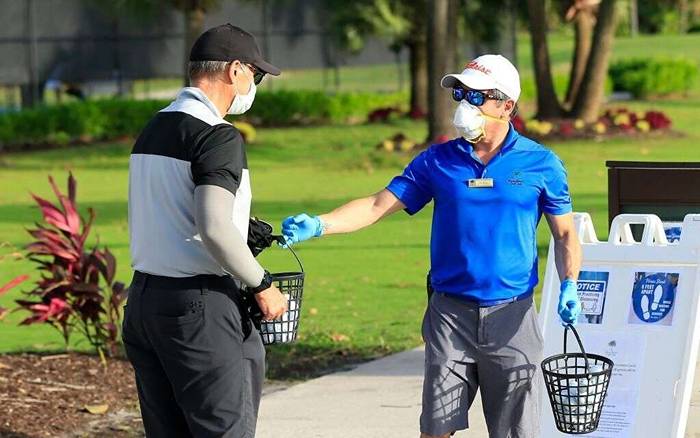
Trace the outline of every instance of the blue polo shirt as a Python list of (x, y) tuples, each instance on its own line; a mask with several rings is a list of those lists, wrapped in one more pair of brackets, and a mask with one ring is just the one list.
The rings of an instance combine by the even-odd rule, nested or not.
[(520, 135), (512, 126), (500, 150), (486, 166), (476, 155), (471, 144), (462, 138), (431, 146), (419, 155), (407, 166), (402, 175), (395, 177), (386, 188), (404, 203), (409, 214), (415, 214), (432, 200), (434, 205), (431, 239), (431, 282), (436, 291), (458, 295), (484, 306), (494, 305), (509, 299), (531, 294), (538, 281), (536, 229), (543, 212), (554, 215), (566, 214), (572, 211), (566, 173), (562, 161), (551, 151), (534, 141)]

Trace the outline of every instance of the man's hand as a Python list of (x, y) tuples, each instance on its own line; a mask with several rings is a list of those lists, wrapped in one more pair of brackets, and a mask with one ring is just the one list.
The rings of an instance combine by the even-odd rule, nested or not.
[(323, 227), (321, 219), (317, 216), (310, 216), (306, 213), (288, 217), (282, 222), (282, 233), (288, 245), (301, 242), (312, 238), (321, 236), (323, 232)]
[(578, 296), (576, 283), (574, 280), (567, 278), (561, 284), (558, 308), (558, 313), (564, 323), (569, 324), (575, 324), (581, 311), (581, 304)]
[(277, 287), (273, 284), (267, 289), (254, 295), (259, 308), (263, 315), (263, 320), (274, 320), (279, 318), (287, 311), (288, 303), (286, 296), (281, 293)]

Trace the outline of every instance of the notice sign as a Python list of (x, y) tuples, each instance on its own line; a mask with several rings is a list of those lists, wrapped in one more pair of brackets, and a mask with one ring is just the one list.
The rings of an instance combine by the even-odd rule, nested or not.
[(608, 272), (580, 271), (577, 283), (578, 295), (582, 306), (582, 310), (578, 320), (579, 323), (602, 324), (606, 297), (609, 273)]
[(679, 277), (679, 273), (668, 273), (658, 272), (654, 273), (642, 272), (636, 272), (635, 279), (631, 299), (629, 322), (636, 324), (653, 324), (671, 326), (673, 319), (673, 309)]

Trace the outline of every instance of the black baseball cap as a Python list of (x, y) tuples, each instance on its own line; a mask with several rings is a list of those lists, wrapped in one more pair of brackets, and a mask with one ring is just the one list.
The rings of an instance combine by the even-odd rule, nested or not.
[(253, 65), (262, 72), (276, 76), (281, 73), (280, 69), (262, 59), (261, 53), (253, 35), (238, 27), (228, 23), (210, 29), (203, 33), (195, 42), (190, 53), (189, 61), (231, 61), (236, 60)]

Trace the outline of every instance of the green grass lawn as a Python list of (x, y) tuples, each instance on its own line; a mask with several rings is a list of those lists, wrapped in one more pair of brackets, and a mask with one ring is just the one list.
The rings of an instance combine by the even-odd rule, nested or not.
[[(414, 346), (420, 342), (420, 322), (425, 303), (424, 277), (428, 267), (428, 244), (430, 224), (430, 208), (413, 217), (400, 213), (371, 228), (352, 235), (330, 237), (299, 245), (299, 253), (308, 274), (301, 328), (302, 339), (294, 347), (271, 348), (271, 364), (276, 375), (289, 375), (275, 366), (284, 364), (304, 371), (311, 359), (315, 366), (345, 361), (350, 357), (365, 358)], [(423, 123), (401, 121), (394, 124), (274, 129), (261, 130), (258, 143), (248, 146), (255, 198), (253, 212), (277, 225), (287, 215), (299, 212), (321, 213), (355, 197), (371, 193), (383, 187), (409, 157), (378, 159), (372, 148), (381, 139), (400, 130), (417, 139), (426, 135)], [(7, 155), (2, 158), (0, 185), (3, 189), (0, 199), (0, 284), (31, 269), (30, 263), (14, 256), (29, 239), (24, 229), (38, 219), (38, 210), (30, 203), (29, 192), (51, 197), (45, 175), (52, 174), (62, 182), (71, 169), (79, 181), (78, 198), (83, 208), (91, 206), (98, 212), (94, 236), (113, 250), (119, 261), (118, 277), (127, 282), (130, 276), (126, 214), (128, 143), (113, 143), (87, 147)], [(576, 210), (591, 212), (601, 237), (607, 236), (606, 160), (655, 160), (700, 161), (699, 136), (692, 128), (700, 109), (699, 100), (658, 101), (653, 105), (668, 112), (686, 138), (617, 139), (600, 142), (588, 141), (549, 145), (566, 161)], [(20, 327), (16, 325), (22, 314), (9, 315), (0, 325), (0, 351), (61, 349), (61, 338), (50, 327)], [(288, 252), (275, 248), (261, 255), (264, 265), (274, 272), (294, 268), (294, 260)], [(546, 254), (547, 230), (541, 226), (539, 236), (540, 255)], [(17, 290), (0, 298), (0, 305), (8, 305), (19, 296)], [(346, 335), (348, 341), (333, 341), (334, 335)], [(647, 103), (635, 103), (633, 107), (649, 107)]]
[[(406, 349), (420, 343), (420, 323), (425, 304), (424, 278), (428, 267), (428, 246), (431, 210), (427, 208), (413, 218), (400, 212), (375, 226), (352, 235), (328, 237), (298, 246), (307, 274), (300, 340), (294, 346), (270, 348), (272, 376), (293, 377), (340, 363)], [(386, 156), (372, 150), (380, 140), (401, 131), (415, 139), (423, 139), (427, 133), (424, 123), (401, 120), (391, 124), (272, 129), (261, 129), (257, 143), (248, 147), (255, 199), (252, 213), (272, 222), (277, 228), (282, 217), (299, 212), (322, 213), (354, 197), (366, 195), (382, 188), (411, 157), (405, 156)], [(32, 264), (21, 258), (22, 246), (30, 241), (25, 229), (40, 218), (28, 192), (52, 198), (46, 178), (51, 173), (63, 184), (70, 169), (78, 179), (78, 200), (83, 209), (93, 207), (98, 213), (92, 238), (109, 247), (119, 259), (118, 278), (128, 283), (130, 275), (126, 212), (128, 156), (131, 144), (125, 142), (0, 156), (0, 285), (19, 274), (31, 272)], [(699, 136), (696, 127), (700, 109), (700, 96), (690, 98), (650, 102), (632, 102), (628, 106), (637, 109), (661, 109), (671, 116), (675, 129), (685, 134), (680, 138), (665, 136), (549, 144), (567, 164), (575, 209), (591, 213), (600, 237), (607, 237), (607, 187), (605, 160), (643, 160), (700, 161)], [(20, 313), (13, 313), (0, 322), (0, 352), (62, 349), (60, 334), (45, 326), (19, 327)], [(291, 269), (296, 266), (289, 252), (275, 247), (260, 256), (264, 265), (273, 272)], [(660, 46), (674, 51), (681, 45), (669, 36), (667, 41), (652, 44), (641, 37), (629, 52), (643, 52)], [(547, 229), (541, 224), (538, 237), (540, 255), (545, 256), (548, 239)], [(20, 296), (17, 290), (0, 297), (0, 305), (7, 307)], [(72, 349), (88, 348), (76, 338)], [(556, 62), (566, 62), (566, 56), (554, 54)], [(620, 49), (628, 42), (617, 41), (616, 57)], [(700, 40), (695, 37), (683, 37), (697, 44)], [(556, 42), (553, 53), (563, 50)]]

